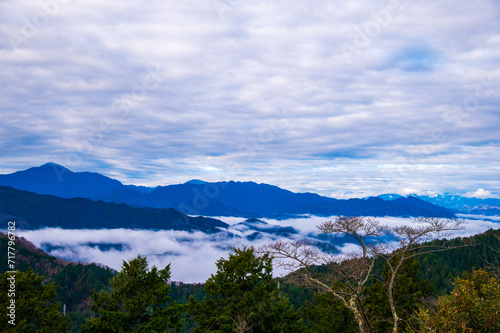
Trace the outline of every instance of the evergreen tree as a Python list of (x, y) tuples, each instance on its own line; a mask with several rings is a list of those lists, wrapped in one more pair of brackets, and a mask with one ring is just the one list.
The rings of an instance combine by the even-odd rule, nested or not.
[[(16, 274), (6, 272), (0, 275), (0, 303), (2, 319), (0, 322), (0, 332), (18, 332), (27, 333), (34, 332), (49, 333), (66, 332), (69, 328), (69, 320), (60, 313), (61, 304), (53, 302), (56, 295), (56, 287), (54, 283), (43, 285), (44, 277), (34, 273), (30, 267), (26, 272), (16, 271)], [(15, 299), (15, 303), (10, 302)]]
[[(398, 313), (401, 313), (400, 331), (403, 332), (408, 330), (413, 324), (411, 320), (413, 313), (418, 309), (418, 305), (422, 303), (425, 298), (431, 296), (434, 291), (434, 287), (426, 280), (421, 280), (418, 276), (419, 268), (420, 264), (414, 257), (403, 262), (395, 280), (393, 292), (394, 302)], [(364, 291), (366, 296), (364, 306), (366, 307), (368, 316), (370, 316), (373, 328), (375, 332), (390, 332), (393, 326), (392, 315), (388, 299), (387, 284), (391, 273), (387, 264), (384, 268), (381, 280), (372, 276), (371, 283)], [(392, 258), (395, 262), (400, 259), (396, 258)]]
[(218, 269), (217, 273), (212, 275), (206, 282), (205, 287), (206, 297), (200, 302), (193, 297), (189, 299), (188, 315), (191, 321), (198, 323), (195, 332), (250, 332), (254, 333), (267, 332), (301, 332), (303, 328), (300, 318), (289, 304), (288, 299), (280, 295), (277, 283), (272, 276), (272, 261), (267, 255), (260, 257), (256, 256), (253, 248), (234, 249), (234, 254), (230, 254), (229, 259), (219, 259), (216, 264)]
[(170, 265), (159, 271), (154, 265), (149, 272), (146, 257), (139, 256), (127, 262), (123, 262), (121, 273), (111, 279), (111, 289), (109, 293), (102, 291), (100, 293), (92, 292), (92, 302), (90, 307), (98, 316), (86, 322), (83, 326), (84, 332), (154, 332), (179, 331), (182, 325), (181, 318), (183, 307), (177, 303), (167, 306), (170, 289), (168, 283), (170, 276)]
[(306, 332), (311, 333), (329, 333), (333, 332), (340, 333), (356, 333), (360, 331), (355, 321), (351, 311), (338, 299), (330, 293), (325, 293), (323, 294), (315, 294), (314, 302), (308, 302), (302, 307), (301, 311), (306, 327)]

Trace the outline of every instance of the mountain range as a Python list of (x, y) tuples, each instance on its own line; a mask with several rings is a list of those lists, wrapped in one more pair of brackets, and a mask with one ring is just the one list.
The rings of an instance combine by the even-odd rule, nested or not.
[[(483, 198), (467, 197), (446, 193), (433, 196), (417, 195), (411, 195), (417, 198), (449, 209), (457, 213), (484, 215), (500, 215), (500, 199), (496, 198)], [(396, 200), (402, 198), (403, 196), (396, 194), (385, 194), (377, 196), (384, 200)]]
[(0, 186), (0, 222), (16, 221), (16, 229), (36, 229), (44, 227), (59, 227), (67, 229), (98, 229), (127, 228), (169, 230), (201, 231), (207, 233), (219, 232), (221, 228), (225, 229), (228, 225), (220, 220), (204, 217), (191, 217), (171, 208), (160, 209), (147, 207), (133, 207), (123, 204), (109, 203), (101, 201), (94, 201), (84, 198), (62, 198), (50, 195), (44, 195), (4, 186)]
[(394, 200), (387, 200), (377, 197), (342, 200), (322, 196), (312, 193), (296, 193), (271, 185), (252, 182), (219, 182), (209, 183), (198, 180), (189, 181), (183, 184), (160, 186), (153, 188), (125, 185), (117, 180), (96, 173), (86, 172), (74, 172), (56, 163), (48, 163), (38, 167), (36, 167), (6, 175), (0, 175), (0, 185), (41, 194), (46, 194), (68, 199), (77, 197), (117, 204), (124, 204), (147, 211), (146, 207), (159, 209), (172, 208), (186, 215), (221, 216), (234, 216), (248, 218), (268, 218), (283, 219), (311, 214), (322, 216), (346, 215), (385, 216), (397, 216), (408, 217), (427, 216), (451, 218), (456, 215), (450, 210), (414, 197), (401, 197)]
[(141, 193), (147, 193), (151, 191), (151, 188), (131, 185), (123, 185), (120, 181), (92, 172), (74, 172), (56, 163), (47, 163), (39, 167), (35, 167), (5, 175), (0, 175), (0, 185), (5, 186), (9, 186), (17, 189), (30, 191), (40, 194), (48, 194), (64, 198), (72, 198), (77, 197), (90, 198), (106, 194), (114, 190), (122, 189), (129, 189), (134, 192)]

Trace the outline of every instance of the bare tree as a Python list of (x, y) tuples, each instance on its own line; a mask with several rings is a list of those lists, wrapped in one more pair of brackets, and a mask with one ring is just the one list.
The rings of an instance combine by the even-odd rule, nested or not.
[[(320, 292), (330, 293), (342, 302), (353, 314), (361, 332), (372, 332), (362, 301), (362, 289), (369, 280), (372, 273), (376, 256), (379, 250), (379, 242), (373, 239), (382, 236), (387, 227), (380, 225), (379, 220), (363, 217), (347, 217), (341, 216), (334, 220), (325, 222), (317, 227), (323, 233), (342, 233), (355, 239), (360, 248), (359, 252), (347, 254), (343, 256), (334, 256), (323, 253), (313, 246), (309, 245), (305, 242), (287, 242), (279, 241), (260, 249), (270, 254), (273, 258), (278, 259), (278, 265), (294, 272), (288, 276), (293, 282), (315, 288)], [(316, 265), (326, 265), (327, 271), (318, 270)]]
[(442, 238), (450, 235), (449, 231), (456, 231), (464, 228), (465, 220), (431, 218), (417, 218), (412, 221), (412, 225), (408, 225), (393, 227), (388, 230), (396, 239), (398, 243), (397, 248), (391, 252), (383, 256), (390, 270), (390, 277), (386, 285), (389, 303), (393, 319), (393, 331), (397, 332), (399, 323), (401, 319), (397, 313), (393, 293), (396, 276), (404, 261), (417, 256), (425, 254), (444, 251), (461, 247), (473, 245), (475, 244), (452, 245), (448, 242), (437, 242)]
[[(312, 287), (321, 292), (330, 293), (340, 300), (353, 314), (362, 333), (372, 332), (370, 321), (363, 306), (363, 288), (369, 280), (373, 273), (373, 269), (376, 258), (381, 256), (385, 259), (390, 269), (390, 278), (386, 285), (393, 321), (393, 329), (396, 333), (400, 319), (396, 310), (393, 292), (396, 276), (404, 261), (422, 254), (443, 251), (463, 246), (452, 246), (448, 243), (438, 243), (437, 241), (451, 231), (462, 229), (465, 222), (461, 220), (452, 220), (433, 218), (420, 218), (414, 219), (412, 225), (393, 227), (381, 225), (379, 220), (373, 218), (352, 216), (350, 217), (340, 216), (336, 219), (318, 225), (318, 230), (325, 234), (338, 233), (353, 237), (359, 247), (359, 251), (341, 256), (335, 256), (323, 253), (317, 248), (303, 241), (295, 242), (286, 242), (280, 241), (266, 246), (260, 249), (275, 258), (278, 265), (292, 272), (288, 277), (294, 283)], [(398, 243), (396, 249), (391, 249), (379, 238), (384, 235), (392, 235)], [(317, 265), (324, 265), (328, 269), (324, 270), (318, 269)]]

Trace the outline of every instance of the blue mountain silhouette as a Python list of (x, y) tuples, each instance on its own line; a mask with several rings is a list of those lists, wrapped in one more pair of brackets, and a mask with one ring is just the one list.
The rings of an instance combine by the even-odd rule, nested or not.
[(74, 172), (56, 163), (49, 163), (41, 166), (7, 175), (0, 175), (0, 185), (7, 186), (40, 194), (49, 194), (65, 198), (81, 197), (101, 201), (126, 204), (132, 206), (159, 208), (173, 208), (185, 214), (211, 216), (238, 216), (248, 218), (259, 218), (263, 217), (283, 219), (300, 215), (314, 214), (323, 216), (344, 215), (385, 216), (409, 216), (455, 217), (454, 213), (449, 209), (412, 197), (400, 197), (395, 200), (384, 200), (377, 197), (342, 200), (325, 197), (312, 193), (296, 193), (271, 185), (252, 182), (216, 182), (210, 183), (198, 180), (189, 181), (183, 184), (147, 188), (125, 185), (118, 181), (97, 173), (85, 172)]

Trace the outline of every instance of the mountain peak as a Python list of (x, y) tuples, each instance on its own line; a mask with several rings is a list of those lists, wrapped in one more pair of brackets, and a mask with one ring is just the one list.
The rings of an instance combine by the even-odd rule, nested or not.
[(54, 162), (50, 162), (37, 167), (33, 167), (29, 169), (5, 175), (0, 175), (0, 185), (5, 186), (10, 186), (19, 190), (25, 190), (41, 194), (49, 194), (65, 198), (78, 197), (91, 197), (97, 195), (102, 195), (124, 186), (118, 181), (97, 173), (81, 172), (74, 172)]
[(59, 171), (69, 172), (73, 173), (72, 171), (65, 167), (61, 165), (54, 162), (49, 162), (44, 164), (37, 168), (43, 169), (47, 169), (49, 168), (56, 169)]
[(421, 216), (454, 217), (454, 212), (414, 197), (407, 198), (401, 197), (387, 202), (381, 198), (339, 200), (310, 193), (295, 193), (273, 185), (253, 182), (229, 181), (209, 183), (198, 179), (193, 179), (183, 184), (157, 187), (153, 189), (125, 186), (121, 182), (97, 173), (85, 172), (73, 172), (55, 163), (51, 162), (38, 167), (8, 175), (0, 175), (0, 185), (42, 194), (49, 194), (65, 198), (80, 197), (147, 207), (162, 208), (178, 208), (191, 215), (255, 217), (262, 217), (282, 219), (307, 214), (322, 216), (345, 215), (390, 216)]
[(193, 184), (200, 185), (207, 184), (208, 182), (201, 180), (197, 179), (194, 179), (190, 180), (184, 183), (187, 184)]

